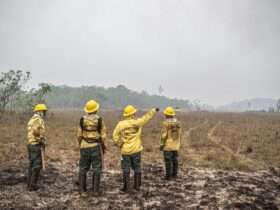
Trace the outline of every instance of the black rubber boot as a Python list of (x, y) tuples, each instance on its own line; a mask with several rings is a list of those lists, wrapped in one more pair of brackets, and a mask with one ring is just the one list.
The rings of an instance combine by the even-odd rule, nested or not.
[(139, 173), (139, 187), (141, 187), (142, 183), (142, 173)]
[(165, 166), (166, 164), (166, 174), (164, 179), (168, 181), (169, 180), (171, 179), (172, 171), (170, 170), (172, 170), (170, 162), (166, 162)]
[(174, 161), (173, 165), (172, 178), (177, 178), (178, 170), (178, 162), (176, 161)]
[(31, 181), (32, 171), (31, 167), (28, 168), (27, 177), (27, 189), (29, 189), (31, 185)]
[(137, 180), (138, 182), (137, 178), (137, 174), (135, 173), (134, 173), (134, 189), (137, 190), (138, 189), (139, 191), (138, 186), (138, 185)]
[(30, 191), (37, 191), (39, 188), (37, 184), (40, 172), (40, 170), (36, 170), (32, 171), (30, 179), (29, 190)]
[(177, 178), (178, 170), (178, 153), (176, 150), (174, 153), (173, 151), (172, 166), (173, 166), (172, 169), (172, 178)]
[(40, 173), (40, 169), (38, 169), (37, 171), (36, 169), (35, 176), (35, 184), (37, 185), (39, 179)]
[(85, 194), (87, 190), (87, 186), (86, 181), (87, 177), (86, 174), (80, 174), (79, 177), (79, 191), (81, 195), (84, 195)]
[(96, 191), (95, 190), (94, 188), (95, 186), (95, 173), (93, 173), (92, 176), (92, 192)]
[(92, 182), (93, 186), (92, 184), (92, 190), (95, 195), (100, 195), (100, 185), (101, 175), (98, 173), (93, 173), (93, 178), (92, 176), (93, 184)]
[(121, 191), (126, 193), (126, 191), (127, 193), (129, 189), (129, 185), (130, 173), (123, 173), (123, 189), (122, 187)]
[(134, 176), (134, 188), (136, 191), (140, 191), (141, 181), (141, 173), (135, 173)]

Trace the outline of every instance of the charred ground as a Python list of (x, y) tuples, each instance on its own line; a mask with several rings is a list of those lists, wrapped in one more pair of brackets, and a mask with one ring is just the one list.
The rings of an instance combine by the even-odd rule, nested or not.
[(183, 146), (180, 155), (181, 170), (178, 180), (167, 183), (161, 180), (164, 170), (162, 159), (162, 155), (159, 151), (160, 116), (153, 120), (144, 130), (143, 142), (145, 149), (143, 153), (143, 186), (140, 193), (120, 194), (119, 189), (121, 183), (120, 164), (120, 155), (118, 149), (110, 142), (112, 130), (119, 118), (119, 112), (109, 112), (103, 113), (108, 129), (108, 149), (105, 159), (106, 166), (102, 180), (104, 195), (98, 198), (90, 196), (84, 199), (80, 199), (75, 182), (77, 178), (79, 151), (75, 139), (76, 129), (81, 112), (56, 112), (50, 114), (47, 120), (49, 143), (47, 149), (47, 169), (42, 174), (41, 184), (42, 188), (37, 192), (30, 192), (26, 191), (25, 178), (27, 164), (25, 140), (27, 116), (10, 115), (2, 118), (0, 130), (1, 135), (0, 150), (0, 209), (139, 209), (280, 209), (280, 115), (260, 113), (245, 113), (241, 114), (196, 112), (178, 115), (184, 126)]

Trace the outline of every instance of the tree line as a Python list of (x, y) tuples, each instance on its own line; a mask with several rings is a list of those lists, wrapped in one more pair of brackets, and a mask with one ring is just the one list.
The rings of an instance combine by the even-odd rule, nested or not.
[(69, 108), (80, 108), (84, 106), (85, 102), (93, 98), (97, 100), (104, 108), (113, 109), (118, 109), (122, 108), (128, 104), (132, 104), (140, 108), (147, 108), (155, 106), (161, 107), (165, 107), (170, 105), (176, 107), (185, 108), (187, 109), (192, 107), (192, 104), (188, 100), (172, 99), (162, 96), (154, 95), (150, 95), (144, 91), (140, 92), (133, 91), (129, 89), (122, 85), (118, 85), (120, 86), (107, 88), (94, 86), (71, 87), (69, 86), (51, 86), (52, 91), (46, 94), (46, 99), (49, 105), (53, 107), (62, 109)]
[(31, 73), (20, 70), (9, 70), (11, 71), (0, 73), (0, 113), (7, 111), (31, 112), (34, 105), (38, 103), (46, 103), (49, 107), (59, 109), (81, 109), (87, 100), (94, 99), (101, 103), (104, 108), (113, 109), (119, 109), (128, 104), (132, 104), (140, 108), (147, 108), (157, 106), (162, 108), (170, 105), (174, 107), (189, 109), (196, 107), (189, 100), (171, 99), (164, 96), (150, 95), (146, 91), (139, 92), (133, 91), (127, 88), (123, 85), (119, 85), (116, 87), (107, 88), (95, 86), (83, 86), (79, 87), (61, 86), (57, 86), (45, 83), (40, 83), (38, 88), (28, 88), (27, 85), (31, 78)]
[[(140, 92), (132, 91), (123, 85), (119, 85), (116, 87), (107, 88), (95, 86), (90, 86), (72, 87), (64, 85), (65, 86), (57, 86), (45, 83), (40, 83), (38, 88), (27, 88), (27, 84), (31, 79), (31, 73), (20, 70), (9, 70), (11, 71), (0, 73), (0, 114), (6, 111), (31, 112), (34, 105), (38, 103), (46, 103), (49, 107), (57, 109), (81, 109), (88, 100), (93, 99), (97, 100), (101, 104), (103, 108), (114, 109), (120, 109), (128, 104), (132, 104), (140, 108), (147, 108), (155, 106), (162, 108), (169, 106), (178, 107), (176, 108), (191, 110), (211, 110), (211, 108), (206, 105), (202, 105), (199, 101), (193, 101), (178, 99), (173, 99), (160, 95), (151, 95), (144, 91)], [(280, 98), (274, 107), (269, 108), (268, 112), (280, 112)], [(251, 104), (247, 104), (250, 110)]]

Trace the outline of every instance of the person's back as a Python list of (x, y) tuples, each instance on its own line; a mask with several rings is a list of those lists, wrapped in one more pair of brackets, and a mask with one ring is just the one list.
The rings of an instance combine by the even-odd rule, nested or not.
[(77, 138), (80, 149), (79, 175), (79, 191), (82, 196), (86, 196), (87, 186), (87, 174), (91, 167), (93, 172), (92, 175), (92, 191), (96, 194), (100, 194), (100, 183), (101, 175), (103, 164), (103, 156), (105, 148), (104, 142), (106, 138), (106, 129), (104, 121), (97, 113), (99, 109), (99, 105), (95, 100), (91, 100), (86, 103), (84, 110), (86, 114), (81, 118), (78, 130)]
[(39, 144), (41, 139), (45, 138), (45, 124), (43, 119), (39, 114), (35, 113), (29, 121), (27, 125), (27, 134), (28, 144), (34, 145)]
[(179, 120), (175, 117), (171, 117), (173, 118), (166, 118), (163, 122), (162, 135), (162, 139), (164, 142), (164, 146), (163, 150), (166, 151), (177, 151), (180, 149), (181, 139), (181, 124)]
[(81, 140), (80, 144), (80, 148), (87, 148), (99, 146), (99, 144), (98, 144), (100, 139), (105, 139), (106, 137), (106, 131), (104, 127), (103, 119), (96, 113), (92, 114), (87, 114), (83, 116), (80, 120), (80, 124), (78, 132), (78, 136)]
[(141, 181), (141, 152), (143, 148), (141, 140), (142, 127), (152, 118), (159, 109), (153, 109), (140, 118), (136, 118), (134, 114), (138, 111), (133, 106), (129, 105), (124, 110), (123, 115), (124, 119), (119, 122), (116, 127), (113, 133), (113, 139), (114, 143), (120, 147), (121, 151), (122, 159), (121, 163), (123, 172), (123, 181), (124, 185), (121, 191), (127, 192), (129, 187), (130, 168), (132, 168), (134, 172), (134, 189), (138, 191), (140, 189)]
[(178, 152), (180, 148), (181, 140), (181, 134), (182, 132), (181, 125), (177, 118), (176, 119), (176, 114), (175, 110), (171, 107), (167, 107), (164, 111), (165, 119), (162, 124), (160, 150), (163, 151), (165, 165), (166, 171), (165, 179), (170, 180), (171, 178), (175, 178), (177, 177), (178, 169)]
[(126, 117), (126, 118), (119, 122), (115, 130), (113, 135), (115, 142), (120, 144), (122, 145), (121, 149), (121, 153), (124, 155), (128, 155), (133, 154), (139, 152), (141, 152), (143, 149), (141, 138), (142, 129), (145, 124), (153, 117), (156, 111), (154, 109), (152, 110), (151, 110), (146, 114), (140, 118), (136, 118), (133, 116)]

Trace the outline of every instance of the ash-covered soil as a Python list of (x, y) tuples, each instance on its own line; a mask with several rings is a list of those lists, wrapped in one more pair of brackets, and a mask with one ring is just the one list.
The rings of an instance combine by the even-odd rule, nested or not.
[[(0, 167), (0, 209), (93, 209), (108, 209), (112, 210), (123, 209), (163, 209), (167, 210), (178, 209), (263, 209), (272, 210), (280, 208), (280, 169), (271, 168), (270, 170), (265, 170), (252, 173), (226, 171), (202, 168), (185, 168), (181, 170), (178, 178), (174, 181), (167, 182), (162, 180), (164, 169), (162, 165), (144, 165), (143, 170), (143, 182), (141, 192), (137, 193), (132, 191), (128, 194), (121, 194), (119, 190), (121, 183), (121, 176), (120, 171), (109, 170), (104, 172), (102, 182), (102, 187), (103, 195), (99, 197), (94, 197), (90, 192), (87, 198), (80, 198), (78, 191), (78, 187), (75, 183), (77, 176), (77, 169), (69, 167), (58, 166), (53, 163), (49, 164), (46, 171), (42, 173), (40, 183), (41, 189), (36, 192), (29, 192), (26, 190), (25, 177), (25, 172), (26, 164), (23, 164), (12, 167)], [(91, 180), (89, 177), (88, 184), (89, 191), (91, 187)]]

